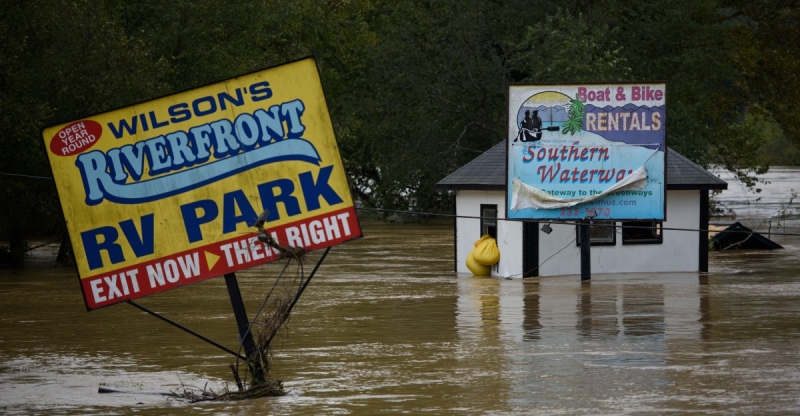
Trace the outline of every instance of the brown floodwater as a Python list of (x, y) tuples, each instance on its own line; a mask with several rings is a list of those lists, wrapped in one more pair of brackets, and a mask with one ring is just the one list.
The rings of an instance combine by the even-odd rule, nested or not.
[[(332, 249), (292, 314), (288, 334), (275, 342), (272, 376), (284, 380), (288, 395), (233, 403), (189, 403), (161, 395), (190, 386), (220, 390), (233, 381), (228, 366), (234, 357), (124, 303), (86, 313), (74, 270), (53, 266), (45, 250), (22, 270), (0, 270), (0, 414), (227, 414), (236, 415), (489, 414), (795, 414), (800, 413), (800, 239), (792, 236), (779, 240), (786, 250), (711, 253), (709, 273), (597, 275), (582, 285), (578, 276), (506, 280), (454, 274), (452, 224), (400, 225), (364, 222), (364, 238)], [(235, 322), (223, 279), (213, 279), (139, 300), (144, 305), (232, 349), (238, 348)], [(254, 314), (281, 269), (276, 264), (237, 274), (248, 312)], [(124, 393), (97, 394), (100, 386)]]

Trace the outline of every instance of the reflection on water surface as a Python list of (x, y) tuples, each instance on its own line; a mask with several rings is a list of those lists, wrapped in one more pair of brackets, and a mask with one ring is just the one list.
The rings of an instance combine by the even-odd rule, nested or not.
[[(452, 225), (391, 225), (363, 223), (366, 238), (333, 248), (295, 310), (288, 335), (279, 340), (275, 353), (273, 375), (286, 381), (288, 396), (237, 403), (186, 404), (159, 395), (182, 384), (219, 389), (230, 378), (228, 366), (233, 357), (124, 304), (86, 313), (74, 272), (41, 263), (23, 270), (0, 272), (0, 414), (308, 414), (485, 414), (800, 413), (800, 301), (797, 239), (782, 242), (787, 250), (711, 254), (710, 274), (597, 275), (582, 285), (578, 276), (508, 280), (453, 275)], [(143, 305), (232, 348), (236, 348), (235, 323), (222, 279), (214, 279), (140, 300)], [(275, 265), (238, 274), (249, 312), (254, 312), (279, 270)], [(124, 394), (97, 395), (99, 385), (128, 392)]]

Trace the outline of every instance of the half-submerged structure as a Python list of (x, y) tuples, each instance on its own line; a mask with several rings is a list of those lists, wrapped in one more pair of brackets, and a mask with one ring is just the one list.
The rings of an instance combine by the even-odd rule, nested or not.
[(713, 236), (710, 240), (710, 247), (714, 250), (745, 249), (754, 249), (763, 250), (782, 249), (783, 247), (766, 237), (743, 225), (739, 222), (735, 222)]
[[(580, 274), (580, 250), (578, 238), (578, 227), (574, 223), (562, 221), (537, 221), (506, 220), (507, 158), (507, 143), (503, 141), (437, 183), (438, 188), (454, 191), (456, 196), (455, 249), (455, 270), (460, 273), (469, 273), (465, 262), (473, 247), (473, 243), (486, 234), (495, 237), (501, 256), (499, 262), (490, 268), (492, 276), (510, 278)], [(657, 272), (705, 272), (708, 268), (708, 247), (709, 191), (727, 189), (727, 183), (675, 151), (668, 148), (666, 158), (666, 210), (669, 218), (664, 221), (611, 221), (593, 220), (591, 228), (591, 269), (593, 273)]]

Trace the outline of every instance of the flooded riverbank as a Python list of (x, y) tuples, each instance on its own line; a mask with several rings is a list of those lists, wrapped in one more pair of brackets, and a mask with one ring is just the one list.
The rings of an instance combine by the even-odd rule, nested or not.
[(729, 189), (711, 197), (719, 203), (719, 208), (729, 215), (719, 220), (726, 222), (738, 221), (750, 228), (764, 233), (771, 232), (778, 235), (778, 240), (783, 233), (800, 233), (800, 201), (797, 197), (800, 192), (800, 167), (775, 166), (769, 171), (755, 187), (751, 188), (746, 187), (735, 179), (734, 175), (727, 171), (716, 169), (711, 171), (729, 183)]
[[(779, 241), (786, 250), (710, 253), (710, 273), (597, 275), (583, 285), (577, 276), (505, 280), (453, 274), (453, 226), (448, 222), (420, 225), (394, 225), (365, 221), (364, 238), (333, 248), (293, 313), (288, 335), (275, 344), (273, 376), (284, 380), (288, 395), (236, 403), (188, 403), (160, 395), (187, 386), (222, 389), (227, 381), (233, 389), (229, 366), (234, 357), (125, 304), (86, 313), (74, 270), (57, 267), (48, 261), (35, 261), (23, 270), (0, 270), (0, 414), (276, 414), (299, 415), (338, 414), (614, 414), (794, 414), (800, 412), (800, 272), (800, 238), (789, 234)], [(214, 279), (142, 299), (140, 303), (232, 349), (238, 348), (235, 323), (223, 279)], [(237, 274), (249, 313), (254, 312), (279, 271), (276, 264)], [(97, 394), (99, 386), (126, 392)]]

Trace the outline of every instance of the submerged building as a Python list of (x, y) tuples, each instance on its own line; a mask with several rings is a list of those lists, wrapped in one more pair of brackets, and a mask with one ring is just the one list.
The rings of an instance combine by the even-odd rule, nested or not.
[[(438, 188), (454, 191), (456, 196), (455, 249), (455, 270), (460, 273), (470, 273), (465, 262), (475, 243), (484, 233), (495, 237), (501, 255), (499, 262), (491, 267), (492, 276), (510, 278), (580, 274), (580, 250), (577, 224), (560, 221), (536, 221), (506, 220), (506, 189), (507, 143), (503, 141), (437, 183)], [(662, 272), (705, 272), (708, 268), (708, 234), (709, 214), (709, 191), (727, 189), (727, 183), (675, 151), (668, 148), (666, 158), (666, 221), (592, 221), (591, 238), (591, 273)]]

